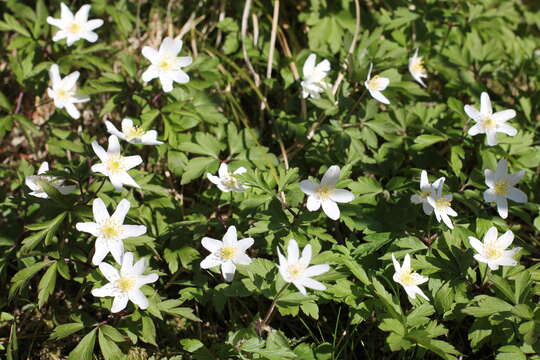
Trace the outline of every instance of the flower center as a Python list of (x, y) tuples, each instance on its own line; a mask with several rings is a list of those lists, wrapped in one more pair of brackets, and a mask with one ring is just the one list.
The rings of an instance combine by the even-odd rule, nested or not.
[(426, 199), (430, 196), (430, 192), (422, 192), (420, 196), (421, 196), (422, 199)]
[(235, 258), (236, 252), (236, 248), (232, 246), (225, 246), (220, 249), (220, 255), (223, 260), (231, 260)]
[(67, 29), (69, 32), (74, 33), (78, 33), (82, 31), (82, 27), (78, 23), (74, 22), (72, 22), (68, 25)]
[(46, 184), (50, 184), (50, 179), (49, 179), (46, 177), (40, 177), (36, 180), (36, 184), (39, 188), (43, 190), (43, 188)]
[(129, 140), (142, 137), (145, 133), (145, 131), (140, 127), (133, 126), (129, 127), (126, 127), (123, 132), (127, 136), (125, 137)]
[(497, 127), (497, 123), (490, 117), (492, 116), (484, 116), (482, 123), (485, 129), (493, 129)]
[(436, 207), (439, 209), (445, 209), (450, 207), (451, 203), (451, 199), (450, 199), (446, 197), (439, 197), (435, 202)]
[(70, 92), (64, 89), (59, 89), (56, 93), (57, 96), (61, 102), (66, 102), (69, 100), (70, 96)]
[(495, 260), (499, 259), (502, 255), (502, 250), (497, 247), (496, 244), (487, 244), (485, 248), (485, 257), (491, 260)]
[(234, 188), (238, 187), (238, 183), (237, 179), (232, 176), (226, 176), (224, 180), (222, 181), (223, 185), (229, 188)]
[(320, 186), (316, 192), (322, 200), (323, 199), (327, 199), (329, 198), (331, 193), (332, 193), (332, 188), (327, 185), (322, 185), (321, 188)]
[(413, 73), (422, 74), (426, 74), (427, 71), (426, 70), (424, 66), (423, 60), (420, 59), (414, 60), (411, 65), (411, 69)]
[(377, 91), (378, 90), (382, 90), (383, 86), (382, 85), (382, 77), (381, 79), (379, 75), (376, 75), (368, 81), (368, 85), (369, 89)]
[(410, 271), (402, 272), (400, 276), (400, 280), (403, 285), (409, 286), (414, 285), (416, 284), (416, 280), (415, 273), (411, 273)]
[(101, 235), (107, 239), (115, 239), (121, 234), (122, 230), (121, 224), (118, 223), (115, 219), (109, 218), (101, 227)]
[(297, 262), (297, 263), (290, 265), (289, 264), (288, 271), (290, 276), (292, 280), (294, 280), (300, 277), (305, 269), (305, 268), (301, 263)]
[(174, 59), (172, 59), (168, 56), (163, 57), (161, 60), (157, 65), (161, 72), (162, 71), (169, 71), (173, 70), (174, 66)]
[(124, 170), (123, 158), (121, 156), (117, 155), (115, 156), (111, 156), (107, 161), (107, 165), (108, 171), (112, 174), (123, 172)]
[(502, 180), (495, 183), (494, 190), (497, 195), (501, 195), (502, 196), (507, 195), (509, 186), (508, 181)]
[(132, 290), (135, 286), (136, 282), (135, 278), (128, 276), (123, 276), (116, 280), (115, 285), (116, 288), (123, 292), (128, 292)]

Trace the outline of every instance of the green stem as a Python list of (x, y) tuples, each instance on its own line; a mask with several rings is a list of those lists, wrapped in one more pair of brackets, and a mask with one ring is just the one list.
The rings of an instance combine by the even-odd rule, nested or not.
[(270, 319), (275, 309), (277, 302), (282, 294), (287, 288), (290, 284), (291, 283), (286, 283), (278, 292), (275, 297), (263, 320), (259, 320), (257, 326), (257, 330), (259, 334), (260, 337), (262, 333), (262, 332), (266, 327), (266, 326)]

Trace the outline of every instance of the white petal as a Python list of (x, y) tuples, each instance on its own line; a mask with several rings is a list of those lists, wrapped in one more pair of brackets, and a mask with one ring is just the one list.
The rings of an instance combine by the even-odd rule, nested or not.
[(430, 186), (429, 182), (428, 177), (427, 171), (423, 170), (421, 172), (420, 184), (420, 188), (423, 192), (425, 190), (423, 189), (428, 189)]
[(496, 199), (497, 209), (498, 213), (501, 218), (506, 219), (508, 215), (508, 204), (506, 198), (499, 196), (497, 196)]
[(434, 209), (427, 201), (423, 201), (422, 203), (422, 207), (423, 211), (426, 215), (430, 215), (432, 214)]
[(74, 17), (75, 21), (78, 22), (83, 23), (87, 21), (88, 20), (88, 16), (90, 9), (90, 5), (86, 4), (82, 6), (81, 7), (77, 12)]
[(492, 107), (491, 102), (489, 96), (487, 92), (482, 92), (481, 95), (481, 105), (480, 112), (485, 115), (491, 115), (492, 113)]
[(484, 171), (485, 177), (485, 183), (489, 188), (494, 187), (497, 180), (495, 176), (495, 172), (489, 169), (487, 169)]
[(339, 219), (340, 215), (340, 211), (338, 206), (334, 201), (328, 200), (323, 200), (322, 203), (322, 208), (325, 213), (330, 219), (335, 220)]
[(510, 230), (508, 230), (497, 239), (497, 242), (501, 248), (505, 249), (509, 247), (507, 246), (510, 246), (514, 239), (514, 235), (512, 231)]
[(143, 310), (147, 308), (148, 308), (148, 300), (145, 295), (144, 295), (140, 289), (134, 289), (129, 292), (128, 295), (130, 301), (139, 306), (139, 308)]
[(162, 54), (168, 54), (174, 56), (175, 56), (181, 51), (182, 45), (182, 40), (176, 40), (170, 37), (166, 37), (162, 42), (160, 46), (159, 53)]
[(300, 182), (300, 187), (303, 192), (308, 195), (311, 195), (315, 193), (319, 187), (319, 185), (312, 181), (308, 179), (309, 180), (304, 180)]
[(85, 232), (92, 234), (94, 236), (98, 236), (100, 232), (100, 228), (97, 223), (91, 222), (80, 222), (76, 224), (76, 228), (78, 231)]
[(240, 175), (246, 173), (247, 171), (247, 169), (243, 167), (240, 167), (236, 169), (233, 173), (234, 174)]
[(142, 235), (146, 233), (147, 229), (146, 226), (142, 225), (123, 225), (123, 234), (122, 238), (137, 237)]
[(190, 79), (188, 75), (183, 71), (182, 70), (178, 70), (176, 71), (172, 71), (170, 74), (171, 79), (178, 83), (183, 84), (188, 83)]
[(152, 65), (148, 67), (148, 68), (142, 75), (142, 79), (144, 82), (148, 82), (155, 78), (159, 77), (159, 71), (157, 67), (153, 65)]
[(113, 282), (119, 279), (120, 275), (117, 269), (110, 265), (110, 264), (103, 262), (99, 264), (99, 268), (104, 277), (110, 282)]
[(380, 102), (384, 104), (390, 104), (390, 102), (380, 91), (374, 90), (369, 90), (371, 96)]
[(320, 207), (321, 205), (321, 201), (319, 197), (317, 196), (310, 195), (309, 197), (308, 195), (306, 206), (309, 211), (317, 211)]
[(449, 229), (453, 229), (454, 227), (451, 220), (447, 214), (445, 213), (443, 213), (439, 216), (441, 217), (443, 221)]
[(115, 296), (111, 309), (111, 312), (114, 313), (118, 312), (126, 308), (128, 302), (128, 298), (127, 294), (122, 293)]
[(482, 254), (484, 253), (484, 245), (477, 239), (473, 237), (470, 236), (468, 237), (470, 245), (472, 246), (477, 253)]
[(237, 232), (235, 226), (230, 226), (223, 237), (223, 242), (224, 246), (232, 245), (236, 245), (237, 239)]
[(335, 185), (338, 181), (340, 177), (340, 167), (336, 165), (332, 165), (325, 173), (321, 181), (321, 185)]
[(314, 265), (307, 268), (302, 274), (306, 277), (312, 277), (320, 275), (329, 271), (330, 269), (329, 265), (327, 264), (320, 264), (318, 265)]
[(517, 134), (517, 130), (515, 128), (508, 124), (502, 124), (497, 127), (497, 131), (500, 132), (504, 133), (510, 136), (514, 136)]
[(160, 74), (159, 76), (160, 82), (162, 86), (164, 92), (169, 92), (173, 90), (173, 79), (169, 76), (164, 74)]
[[(465, 105), (464, 108), (465, 113), (472, 119), (476, 121), (481, 117), (481, 115), (479, 111), (474, 107), (469, 105)], [(474, 134), (469, 134), (472, 135)], [(474, 135), (476, 135), (475, 133)]]
[(335, 189), (330, 195), (331, 200), (335, 202), (343, 203), (347, 203), (353, 201), (355, 197), (354, 196), (352, 192), (344, 189)]
[(233, 281), (236, 268), (235, 264), (231, 261), (227, 261), (221, 265), (221, 269), (223, 277), (224, 277), (225, 281), (229, 282)]
[(322, 291), (326, 289), (326, 286), (320, 282), (316, 280), (309, 278), (304, 278), (302, 281), (302, 285), (308, 288), (309, 288)]
[(99, 288), (96, 288), (91, 291), (92, 295), (96, 297), (103, 297), (114, 296), (115, 292), (115, 288), (113, 283), (109, 283)]
[(485, 191), (484, 190), (483, 197), (486, 202), (495, 202), (497, 196), (494, 189), (490, 188)]
[(144, 258), (140, 258), (133, 266), (133, 270), (134, 274), (140, 275), (145, 271), (146, 267), (147, 260)]
[(306, 289), (305, 288), (302, 283), (301, 283), (297, 281), (293, 281), (293, 283), (297, 288), (303, 295), (307, 295)]
[(109, 142), (107, 151), (108, 155), (120, 155), (121, 149), (118, 138), (114, 135), (111, 135), (108, 140)]
[(213, 253), (214, 253), (220, 250), (223, 246), (223, 245), (222, 241), (207, 237), (203, 237), (201, 241), (203, 247), (207, 250)]
[(289, 264), (292, 264), (298, 262), (299, 258), (299, 248), (297, 243), (295, 239), (291, 239), (288, 243), (287, 248), (287, 260)]
[(483, 240), (484, 244), (492, 243), (496, 241), (497, 240), (498, 232), (496, 227), (495, 226), (491, 226), (485, 234)]
[(312, 256), (312, 248), (310, 244), (309, 244), (305, 246), (302, 252), (302, 254), (299, 260), (299, 262), (305, 266), (306, 267), (308, 266), (311, 260)]
[(61, 6), (61, 18), (65, 23), (70, 22), (73, 20), (74, 16), (70, 9), (62, 1)]
[(253, 245), (254, 241), (254, 239), (252, 238), (246, 238), (242, 239), (237, 242), (237, 246), (241, 251), (245, 251)]
[(176, 66), (181, 67), (185, 67), (191, 65), (191, 64), (193, 60), (191, 56), (184, 56), (182, 57), (178, 57), (175, 62)]
[(131, 274), (133, 271), (133, 253), (129, 252), (127, 252), (123, 254), (122, 258), (121, 271), (120, 269), (121, 274)]
[(392, 254), (392, 260), (394, 267), (396, 273), (400, 273), (401, 271), (401, 266), (397, 260), (396, 259), (393, 253)]
[(468, 130), (468, 135), (473, 136), (480, 134), (485, 132), (485, 130), (481, 123), (478, 123), (474, 125)]
[(507, 121), (515, 117), (516, 116), (516, 112), (511, 109), (507, 109), (509, 110), (505, 110), (492, 114), (492, 119), (498, 123), (502, 123)]
[(108, 247), (114, 259), (118, 264), (122, 264), (124, 252), (124, 248), (123, 243), (121, 240), (109, 240), (108, 243)]
[(316, 55), (312, 53), (312, 54), (309, 55), (305, 62), (303, 66), (303, 74), (304, 78), (309, 78), (315, 69), (315, 67)]
[(73, 119), (77, 119), (80, 117), (80, 113), (73, 103), (66, 103), (65, 106), (65, 108), (68, 113)]
[(512, 186), (516, 185), (524, 176), (525, 175), (525, 171), (521, 170), (517, 172), (509, 175), (508, 178), (509, 185)]
[(89, 31), (91, 31), (100, 27), (103, 25), (104, 21), (100, 19), (94, 19), (92, 20), (88, 20), (90, 21), (86, 22), (86, 29)]
[(220, 178), (223, 178), (229, 176), (228, 166), (226, 163), (222, 162), (218, 170), (218, 174)]
[(527, 202), (527, 195), (522, 191), (516, 188), (513, 187), (509, 189), (507, 196), (510, 199), (516, 202), (521, 203)]
[(118, 204), (116, 209), (112, 216), (113, 217), (121, 224), (123, 224), (125, 217), (127, 214), (130, 208), (130, 202), (126, 199), (122, 199), (119, 204)]
[(102, 238), (97, 238), (95, 244), (95, 251), (92, 260), (93, 265), (99, 265), (101, 264), (103, 260), (109, 252), (109, 248), (106, 240)]
[(235, 262), (237, 264), (243, 265), (247, 265), (251, 264), (251, 258), (247, 255), (245, 253), (241, 253), (236, 257)]
[(96, 42), (98, 40), (98, 36), (95, 32), (89, 31), (82, 33), (81, 36), (84, 39), (92, 43)]
[(495, 177), (496, 181), (502, 180), (507, 176), (508, 170), (508, 164), (506, 159), (500, 159), (497, 164), (497, 168), (495, 173)]
[(222, 264), (223, 262), (217, 257), (213, 254), (209, 254), (202, 262), (201, 260), (200, 267), (203, 269), (208, 269)]
[(93, 202), (93, 214), (94, 218), (97, 223), (101, 223), (109, 219), (109, 214), (106, 207), (104, 202), (100, 198), (96, 198)]
[(152, 283), (157, 281), (159, 277), (158, 274), (152, 273), (153, 274), (141, 275), (137, 278), (137, 283), (141, 286), (147, 284)]
[(486, 139), (487, 145), (492, 146), (494, 146), (498, 144), (496, 133), (494, 130), (486, 130)]
[(331, 68), (330, 63), (327, 59), (323, 60), (318, 64), (317, 64), (315, 68), (316, 72), (323, 73), (329, 72)]
[(98, 157), (102, 162), (106, 162), (108, 158), (107, 152), (95, 141), (92, 142), (92, 147), (94, 151)]
[[(159, 55), (158, 51), (153, 48), (148, 46), (144, 46), (142, 49), (142, 55), (147, 59), (153, 64), (154, 64), (158, 63), (160, 58)], [(144, 80), (144, 76), (143, 74), (143, 78), (144, 82), (149, 80)], [(153, 77), (151, 78), (157, 77), (157, 75)]]
[(413, 204), (418, 204), (423, 203), (423, 199), (420, 195), (416, 194), (412, 194), (414, 195), (411, 195), (410, 199)]
[[(140, 187), (130, 175), (126, 172), (118, 174), (118, 175), (117, 179), (123, 184), (137, 188), (141, 188)], [(112, 175), (109, 177), (114, 187), (115, 178), (114, 180)]]

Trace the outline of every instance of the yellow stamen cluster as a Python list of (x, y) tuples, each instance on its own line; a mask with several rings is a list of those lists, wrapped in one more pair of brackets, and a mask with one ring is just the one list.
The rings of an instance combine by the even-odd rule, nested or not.
[(157, 65), (161, 72), (162, 71), (170, 71), (174, 69), (175, 61), (174, 63), (174, 58), (168, 57), (170, 56), (165, 56)]
[(372, 90), (380, 90), (382, 87), (382, 80), (379, 75), (376, 75), (368, 81), (368, 87)]
[(319, 187), (317, 191), (316, 192), (322, 200), (323, 199), (327, 199), (329, 198), (331, 193), (332, 193), (332, 189), (327, 185), (322, 185), (324, 186)]
[(503, 254), (503, 250), (498, 247), (496, 243), (490, 243), (485, 246), (485, 257), (491, 260), (496, 260), (500, 258)]
[(115, 156), (110, 156), (107, 162), (107, 167), (110, 173), (114, 174), (119, 173), (125, 171), (124, 165), (122, 160), (124, 159), (119, 155)]
[(497, 124), (491, 117), (492, 116), (486, 116), (483, 118), (482, 125), (487, 129), (491, 129), (496, 128)]
[(114, 239), (116, 238), (121, 234), (122, 230), (121, 226), (118, 222), (113, 219), (109, 219), (103, 224), (101, 228), (101, 235), (107, 239)]
[(507, 195), (509, 186), (508, 181), (503, 180), (499, 180), (501, 181), (496, 182), (494, 188), (495, 193), (502, 196)]
[(116, 280), (115, 285), (116, 288), (123, 292), (128, 292), (134, 288), (136, 284), (136, 280), (132, 277), (127, 276), (123, 276)]
[(225, 246), (220, 249), (220, 257), (224, 260), (231, 260), (235, 258), (236, 254), (236, 248), (232, 246)]
[(417, 59), (411, 63), (411, 71), (414, 73), (421, 74), (423, 75), (427, 73), (424, 63), (422, 59), (419, 58)]
[(412, 285), (416, 285), (417, 276), (416, 275), (415, 277), (416, 273), (412, 273), (409, 269), (409, 271), (403, 271), (400, 275), (400, 280), (403, 285), (411, 286)]
[(237, 179), (233, 176), (227, 176), (222, 182), (225, 186), (230, 188), (234, 188), (238, 187), (238, 183)]
[(439, 197), (435, 202), (436, 208), (441, 209), (445, 209), (449, 207), (450, 207), (451, 203), (451, 199), (450, 199), (446, 197)]
[(130, 126), (132, 127), (127, 127), (123, 129), (123, 131), (127, 139), (129, 140), (142, 137), (145, 133), (144, 129), (140, 128), (142, 127)]
[(82, 28), (79, 23), (73, 22), (68, 25), (67, 30), (72, 33), (78, 33), (82, 31)]
[(301, 275), (305, 269), (305, 267), (300, 263), (298, 262), (294, 264), (288, 266), (288, 271), (290, 276), (292, 280), (296, 279), (301, 276)]

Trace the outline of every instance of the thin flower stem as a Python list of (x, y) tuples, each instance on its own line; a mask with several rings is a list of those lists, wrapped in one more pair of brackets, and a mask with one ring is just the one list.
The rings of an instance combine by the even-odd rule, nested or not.
[(264, 331), (275, 309), (277, 302), (282, 294), (287, 288), (290, 284), (291, 283), (286, 283), (278, 292), (275, 297), (263, 320), (259, 320), (257, 323), (257, 331), (260, 337), (262, 335), (262, 331)]
[(486, 265), (486, 271), (485, 271), (481, 282), (482, 288), (485, 284), (486, 280), (488, 276), (488, 272), (489, 274), (491, 270), (490, 270), (489, 266)]

